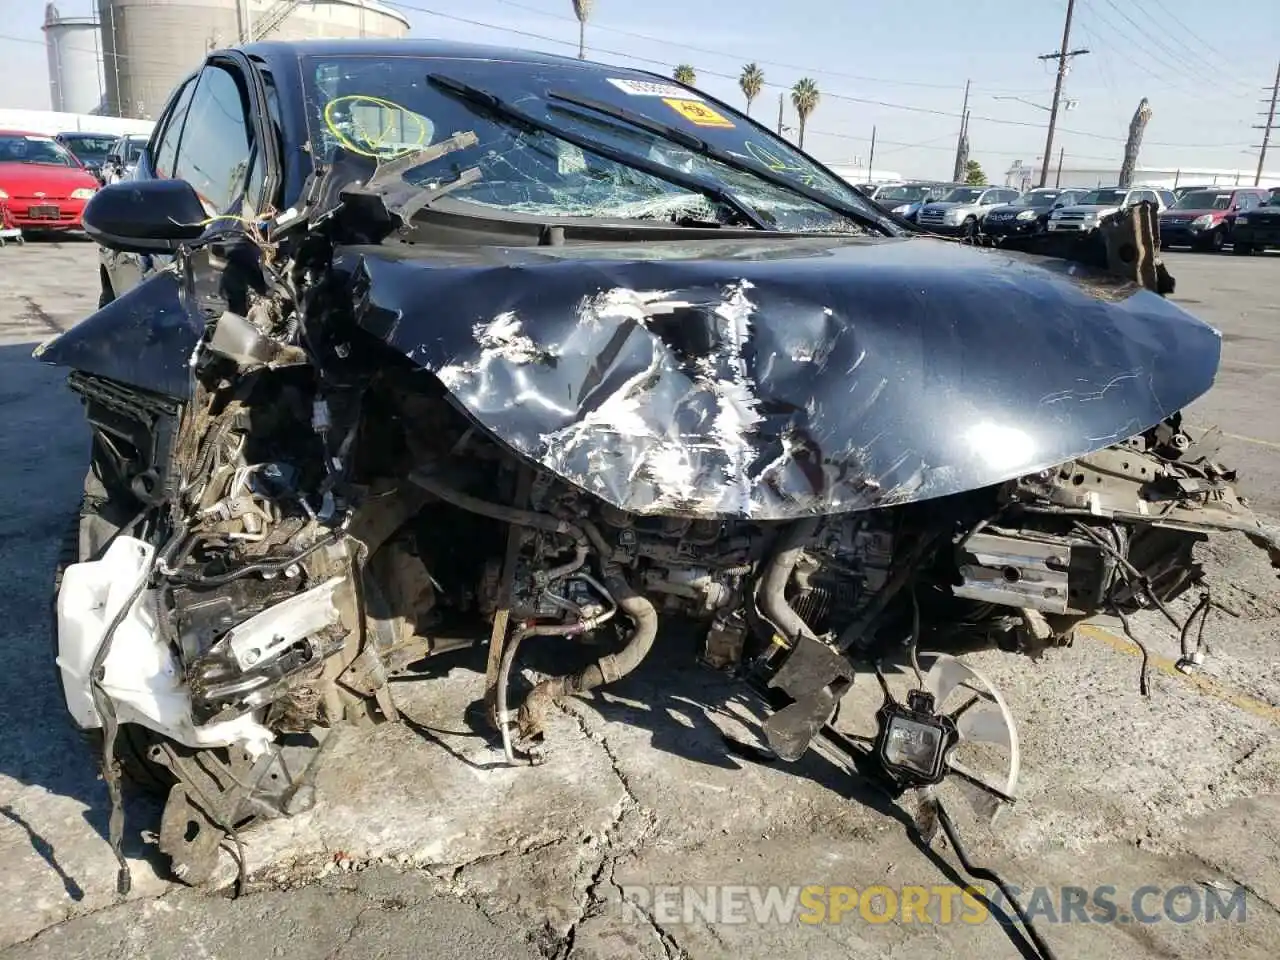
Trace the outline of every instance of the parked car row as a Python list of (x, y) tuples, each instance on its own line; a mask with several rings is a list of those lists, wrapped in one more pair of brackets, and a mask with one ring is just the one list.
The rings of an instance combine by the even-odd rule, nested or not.
[(997, 242), (1047, 234), (1088, 234), (1113, 213), (1140, 203), (1153, 203), (1158, 211), (1161, 249), (1182, 246), (1198, 250), (1220, 251), (1230, 244), (1236, 254), (1246, 255), (1280, 244), (1280, 189), (1213, 185), (1180, 187), (1175, 191), (1153, 186), (1085, 188), (1038, 188), (1021, 192), (1005, 187), (916, 181), (877, 185), (865, 183), (857, 188), (883, 209), (911, 221), (931, 233)]
[(958, 183), (921, 181), (877, 185), (871, 184), (858, 187), (863, 193), (883, 208), (911, 222), (916, 222), (920, 209), (925, 203), (943, 199), (954, 190), (966, 186)]
[[(1210, 186), (1183, 193), (1174, 206), (1160, 217), (1160, 236), (1162, 248), (1173, 246), (1187, 246), (1197, 249), (1220, 251), (1231, 242), (1236, 253), (1245, 254), (1252, 252), (1254, 244), (1252, 236), (1242, 242), (1234, 233), (1244, 213), (1246, 231), (1254, 227), (1246, 213), (1265, 207), (1272, 199), (1272, 192), (1261, 188), (1214, 187)], [(1268, 216), (1259, 212), (1257, 222), (1261, 225)], [(1280, 208), (1276, 208), (1275, 216), (1280, 218)], [(1275, 243), (1280, 237), (1276, 237), (1270, 242)]]
[(84, 206), (99, 188), (99, 181), (78, 159), (53, 137), (32, 133), (0, 130), (0, 207), (5, 207), (8, 229), (79, 230)]
[(118, 136), (85, 132), (69, 132), (52, 136), (28, 131), (0, 130), (0, 239), (16, 239), (12, 233), (24, 230), (80, 230), (83, 207), (100, 186), (131, 177), (138, 158), (149, 138), (144, 135)]

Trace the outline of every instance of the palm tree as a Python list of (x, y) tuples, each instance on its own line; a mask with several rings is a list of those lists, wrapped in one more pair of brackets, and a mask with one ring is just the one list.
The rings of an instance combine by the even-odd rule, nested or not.
[(681, 64), (676, 67), (673, 73), (673, 77), (679, 82), (686, 85), (691, 86), (696, 85), (696, 73), (693, 67), (687, 64)]
[(591, 12), (593, 0), (572, 0), (574, 11), (579, 23), (579, 46), (578, 59), (585, 59), (585, 27)]
[(747, 106), (746, 111), (749, 116), (753, 101), (761, 93), (764, 83), (764, 73), (756, 63), (752, 62), (745, 65), (739, 78), (739, 85), (745, 97)]
[(820, 99), (820, 93), (814, 80), (806, 77), (796, 82), (791, 92), (791, 99), (799, 121), (799, 134), (798, 147), (803, 148), (805, 131), (807, 119), (817, 107)]

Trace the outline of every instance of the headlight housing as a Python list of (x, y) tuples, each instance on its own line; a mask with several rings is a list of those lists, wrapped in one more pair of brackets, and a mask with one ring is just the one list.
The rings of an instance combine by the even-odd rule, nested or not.
[(887, 698), (877, 714), (878, 729), (875, 744), (875, 752), (883, 771), (902, 787), (920, 787), (939, 783), (948, 772), (947, 758), (960, 738), (952, 717), (936, 713), (934, 696), (920, 689), (908, 692), (908, 703), (902, 704)]
[(1037, 218), (1037, 212), (1034, 210), (1027, 210), (1018, 213), (1015, 219), (1022, 221), (1031, 220)]
[(96, 190), (92, 188), (76, 188), (70, 195), (70, 199), (77, 200), (88, 200), (92, 198)]
[[(1246, 225), (1250, 222), (1247, 216), (1242, 215), (1237, 217), (1235, 221), (1237, 225)], [(0, 195), (2, 195), (3, 191), (0, 191)]]
[(891, 209), (894, 214), (902, 215), (910, 211), (911, 204), (903, 204)]
[(1214, 219), (1212, 215), (1207, 214), (1198, 217), (1191, 221), (1190, 226), (1193, 229), (1205, 229), (1211, 227)]
[(0, 200), (6, 200), (10, 198), (6, 191), (0, 188)]
[(1052, 220), (1057, 220), (1062, 217), (1063, 211), (1059, 209), (1051, 212), (1048, 218)]
[(944, 215), (944, 222), (948, 224), (958, 224), (961, 220), (963, 216), (961, 211), (953, 209), (948, 209)]

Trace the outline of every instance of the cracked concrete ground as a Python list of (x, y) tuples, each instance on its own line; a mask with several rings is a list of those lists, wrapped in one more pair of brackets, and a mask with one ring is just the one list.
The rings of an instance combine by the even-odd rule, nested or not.
[[(114, 863), (105, 841), (105, 795), (87, 751), (65, 726), (49, 659), (47, 589), (57, 540), (74, 507), (88, 440), (59, 373), (29, 360), (34, 343), (91, 311), (97, 295), (94, 247), (72, 242), (0, 249), (0, 559), (7, 613), (0, 626), (0, 850), (0, 943), (7, 958), (414, 957), (441, 951), (458, 958), (885, 957), (1020, 956), (999, 923), (870, 923), (853, 914), (837, 925), (676, 922), (657, 909), (624, 908), (623, 892), (640, 885), (774, 884), (885, 885), (964, 883), (952, 850), (918, 848), (906, 828), (907, 815), (860, 782), (837, 756), (816, 750), (795, 765), (757, 763), (726, 751), (721, 731), (748, 732), (757, 704), (716, 674), (697, 669), (680, 636), (664, 636), (643, 670), (605, 695), (567, 704), (550, 719), (548, 761), (534, 768), (507, 768), (496, 745), (468, 725), (469, 708), (480, 695), (483, 657), (464, 651), (440, 659), (430, 676), (397, 682), (396, 696), (410, 723), (343, 732), (321, 770), (319, 806), (298, 818), (267, 824), (245, 836), (253, 889), (241, 899), (175, 887), (160, 874), (141, 832), (157, 828), (157, 807), (132, 796), (128, 820), (135, 889), (123, 904), (113, 897)], [(1044, 933), (1061, 957), (1273, 957), (1280, 938), (1280, 645), (1280, 589), (1260, 556), (1228, 537), (1203, 551), (1224, 608), (1207, 631), (1213, 655), (1196, 679), (1170, 670), (1178, 639), (1166, 625), (1147, 617), (1135, 625), (1153, 654), (1151, 698), (1136, 694), (1138, 659), (1114, 630), (1084, 630), (1074, 646), (1039, 661), (982, 652), (971, 659), (1000, 685), (1019, 723), (1023, 744), (1022, 800), (991, 833), (961, 822), (971, 854), (1019, 885), (1115, 886), (1119, 904), (1144, 884), (1203, 898), (1215, 884), (1247, 888), (1245, 922), (1046, 924)], [(1239, 466), (1260, 510), (1280, 516), (1280, 352), (1275, 291), (1280, 259), (1170, 255), (1177, 297), (1226, 333), (1220, 384), (1190, 411), (1197, 422), (1220, 422), (1229, 433), (1224, 457)], [(851, 731), (865, 730), (875, 685), (861, 682), (840, 715)], [(235, 873), (228, 857), (220, 884)]]

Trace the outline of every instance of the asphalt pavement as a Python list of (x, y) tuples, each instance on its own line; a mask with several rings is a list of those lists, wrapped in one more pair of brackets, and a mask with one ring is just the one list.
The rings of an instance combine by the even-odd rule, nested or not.
[[(106, 795), (89, 752), (66, 724), (52, 667), (49, 625), (50, 582), (57, 542), (75, 510), (89, 439), (62, 373), (29, 358), (36, 343), (90, 313), (97, 298), (96, 249), (75, 241), (0, 248), (0, 569), (5, 615), (0, 625), (0, 944), (5, 958), (185, 958), (544, 957), (1015, 957), (1027, 954), (995, 919), (881, 923), (885, 897), (967, 881), (946, 845), (924, 848), (909, 829), (910, 812), (869, 788), (837, 757), (816, 751), (794, 765), (760, 763), (725, 749), (724, 732), (748, 736), (759, 707), (724, 678), (695, 666), (692, 647), (679, 636), (664, 637), (642, 670), (606, 694), (569, 704), (552, 718), (548, 761), (536, 767), (507, 768), (499, 747), (465, 720), (482, 687), (483, 656), (466, 651), (442, 658), (429, 676), (396, 683), (407, 724), (344, 731), (324, 764), (316, 810), (254, 829), (245, 838), (253, 889), (238, 900), (225, 895), (234, 870), (228, 856), (215, 890), (187, 890), (166, 880), (146, 839), (159, 823), (155, 803), (131, 796), (127, 824), (135, 889), (122, 903), (114, 895), (115, 864), (105, 840)], [(989, 651), (971, 659), (1001, 686), (1022, 734), (1022, 798), (992, 831), (965, 828), (972, 856), (1036, 895), (1044, 934), (1061, 958), (1274, 958), (1280, 938), (1280, 591), (1264, 561), (1238, 538), (1224, 538), (1202, 556), (1231, 611), (1212, 622), (1210, 663), (1193, 679), (1170, 668), (1178, 646), (1169, 629), (1146, 617), (1137, 626), (1153, 655), (1151, 698), (1138, 696), (1135, 649), (1105, 623), (1038, 661)], [(1217, 386), (1188, 411), (1195, 423), (1219, 423), (1228, 434), (1223, 457), (1240, 467), (1242, 487), (1264, 514), (1280, 516), (1280, 255), (1246, 258), (1170, 252), (1178, 302), (1224, 331), (1224, 362)], [(838, 922), (742, 922), (661, 907), (663, 888), (813, 888), (829, 899), (880, 886), (869, 915), (863, 903)], [(1121, 908), (1111, 923), (1087, 922), (1063, 909), (1063, 888), (1112, 889)], [(874, 704), (875, 683), (859, 683), (842, 713), (855, 728)], [(1238, 891), (1245, 916), (1205, 921), (1207, 899)], [(1158, 921), (1135, 910), (1134, 892), (1146, 888)], [(647, 895), (643, 910), (622, 905)]]

